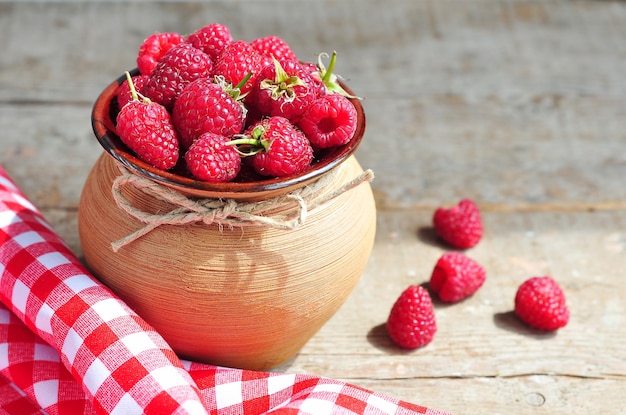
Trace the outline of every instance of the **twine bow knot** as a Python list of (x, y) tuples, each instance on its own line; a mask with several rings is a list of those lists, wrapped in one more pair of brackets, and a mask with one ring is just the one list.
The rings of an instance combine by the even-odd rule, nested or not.
[[(115, 179), (112, 186), (113, 197), (118, 207), (131, 216), (145, 224), (142, 228), (112, 243), (111, 247), (114, 252), (162, 225), (183, 225), (193, 223), (202, 223), (206, 225), (217, 224), (221, 229), (225, 226), (230, 228), (252, 226), (267, 226), (279, 229), (293, 229), (305, 223), (309, 211), (324, 204), (364, 182), (372, 182), (375, 173), (368, 169), (331, 192), (320, 195), (321, 191), (331, 182), (335, 173), (328, 173), (311, 184), (302, 187), (287, 194), (256, 202), (237, 201), (233, 199), (217, 199), (213, 198), (193, 199), (151, 180), (132, 173), (120, 166), (122, 174)], [(150, 213), (136, 207), (124, 196), (122, 189), (128, 184), (147, 195), (175, 206), (170, 212), (158, 213)]]

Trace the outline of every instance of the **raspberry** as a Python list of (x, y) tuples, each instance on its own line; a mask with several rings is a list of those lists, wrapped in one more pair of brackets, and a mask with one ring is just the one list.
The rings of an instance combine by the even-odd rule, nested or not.
[(274, 116), (281, 116), (289, 119), (292, 123), (296, 123), (307, 109), (317, 98), (315, 91), (311, 87), (314, 83), (312, 79), (310, 70), (306, 68), (297, 61), (286, 61), (280, 62), (274, 59), (274, 64), (264, 68), (258, 76), (252, 94), (253, 104), (262, 113)]
[(144, 88), (144, 94), (153, 101), (165, 106), (166, 108), (171, 109), (173, 103), (185, 86), (196, 79), (210, 77), (212, 74), (212, 62), (209, 56), (200, 50), (195, 48), (190, 43), (181, 43), (171, 48), (161, 59), (158, 63)]
[(257, 74), (261, 71), (263, 63), (261, 55), (248, 43), (244, 41), (234, 41), (227, 45), (216, 59), (214, 67), (214, 74), (223, 76), (225, 80), (233, 85), (237, 85), (251, 73), (253, 74), (248, 81), (240, 88), (242, 94), (247, 94), (251, 89), (255, 82)]
[(314, 92), (314, 93), (318, 98), (323, 96), (327, 94), (328, 92), (327, 88), (322, 78), (322, 75), (318, 66), (313, 63), (309, 62), (302, 62), (301, 64), (304, 68), (308, 70), (311, 76), (312, 82), (309, 86)]
[(217, 23), (212, 23), (197, 30), (187, 37), (187, 41), (208, 55), (214, 62), (222, 52), (225, 47), (233, 41), (229, 28), (225, 25)]
[(243, 145), (244, 151), (252, 156), (251, 165), (257, 173), (265, 176), (280, 177), (302, 172), (310, 165), (313, 158), (313, 150), (304, 134), (293, 126), (286, 118), (275, 116), (263, 120), (253, 125), (247, 129), (243, 137), (232, 140), (230, 144)]
[[(120, 109), (127, 103), (133, 99), (132, 92), (129, 84), (126, 79), (123, 83), (121, 83), (117, 90), (117, 102)], [(143, 90), (150, 76), (144, 75), (140, 75), (132, 77), (132, 82), (136, 90), (139, 94), (143, 94)]]
[(185, 41), (183, 36), (174, 32), (166, 32), (164, 33), (156, 33), (146, 38), (140, 46), (137, 56), (137, 64), (140, 74), (145, 75), (151, 75), (158, 62), (167, 51), (172, 47)]
[(435, 212), (433, 218), (434, 229), (443, 240), (454, 247), (461, 249), (466, 249), (475, 246), (482, 239), (483, 229), (480, 212), (476, 204), (472, 200), (466, 199), (462, 199), (456, 206), (449, 208), (440, 207)]
[(133, 99), (120, 110), (117, 116), (116, 131), (122, 141), (132, 150), (136, 153), (139, 158), (156, 167), (165, 170), (171, 169), (176, 165), (179, 155), (179, 147), (177, 135), (170, 119), (168, 111), (161, 105), (147, 100), (139, 100), (128, 72), (127, 79), (131, 84)]
[(387, 332), (394, 343), (403, 348), (410, 349), (415, 349), (427, 345), (432, 341), (437, 330), (433, 304), (427, 290), (421, 286), (411, 285), (403, 292), (393, 305), (386, 323)]
[(314, 148), (325, 148), (344, 145), (350, 141), (356, 131), (357, 119), (357, 113), (353, 104), (344, 96), (337, 94), (330, 94), (319, 98), (309, 107), (298, 124), (299, 128), (304, 132)]
[(486, 276), (484, 268), (479, 264), (470, 258), (461, 253), (455, 252), (448, 252), (441, 256), (436, 264), (431, 276), (430, 283), (430, 288), (437, 293), (441, 301), (452, 303), (460, 301), (474, 294), (484, 283)]
[(241, 158), (235, 147), (227, 144), (228, 138), (221, 135), (210, 133), (204, 133), (193, 143), (184, 156), (188, 168), (194, 177), (200, 180), (211, 182), (226, 182), (235, 178), (239, 172), (241, 167)]
[(532, 277), (521, 284), (517, 291), (515, 298), (515, 313), (523, 322), (532, 327), (542, 330), (553, 331), (565, 326), (568, 322), (569, 318), (569, 310), (566, 305), (566, 301), (564, 293), (555, 280), (549, 276), (542, 277)]
[(172, 120), (179, 134), (182, 148), (188, 148), (198, 136), (206, 132), (210, 132), (225, 136), (231, 136), (239, 133), (243, 130), (245, 119), (245, 114), (243, 106), (225, 90), (225, 87), (206, 78), (202, 78), (192, 82), (185, 87), (174, 104), (172, 112)]
[(280, 61), (287, 60), (298, 61), (296, 54), (291, 48), (286, 41), (277, 36), (271, 35), (264, 37), (255, 39), (250, 42), (251, 46), (262, 55), (275, 58)]

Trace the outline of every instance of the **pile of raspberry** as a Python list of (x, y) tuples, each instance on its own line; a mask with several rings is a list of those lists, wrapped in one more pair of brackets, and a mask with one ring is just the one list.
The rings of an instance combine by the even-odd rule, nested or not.
[[(269, 36), (247, 41), (234, 39), (228, 27), (219, 23), (211, 23), (186, 36), (174, 32), (156, 33), (145, 39), (137, 53), (137, 74), (127, 73), (127, 80), (120, 85), (117, 92), (118, 114), (116, 118), (116, 131), (120, 138), (139, 158), (155, 167), (209, 182), (221, 182), (289, 176), (307, 170), (325, 149), (345, 145), (352, 139), (357, 127), (357, 112), (351, 100), (355, 98), (344, 90), (333, 73), (337, 54), (321, 54), (317, 64), (300, 61), (288, 43), (277, 36)], [(321, 62), (324, 57), (329, 58), (328, 68)]]
[[(431, 295), (436, 295), (441, 302), (450, 304), (460, 302), (475, 294), (483, 285), (486, 279), (485, 269), (476, 261), (463, 252), (477, 245), (483, 237), (483, 224), (480, 210), (472, 199), (463, 199), (451, 207), (440, 207), (435, 210), (432, 221), (434, 230), (438, 236), (447, 246), (454, 249), (443, 254), (433, 268), (427, 287), (420, 285), (411, 285), (403, 291), (393, 305), (386, 323), (387, 332), (394, 343), (405, 349), (414, 349), (422, 347), (432, 342), (437, 331), (436, 315)], [(527, 279), (519, 285), (513, 302), (515, 315), (527, 326), (542, 331), (555, 331), (567, 325), (570, 314), (562, 287), (550, 276), (536, 276)]]

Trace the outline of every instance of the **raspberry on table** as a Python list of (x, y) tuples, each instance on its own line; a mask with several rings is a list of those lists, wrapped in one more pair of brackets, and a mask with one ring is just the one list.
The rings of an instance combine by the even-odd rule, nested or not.
[(144, 88), (144, 93), (149, 99), (162, 105), (170, 110), (174, 102), (186, 85), (197, 79), (210, 77), (212, 75), (213, 65), (209, 56), (200, 50), (185, 42), (172, 47), (161, 59), (158, 63)]
[(483, 233), (483, 227), (481, 215), (478, 207), (475, 202), (469, 199), (463, 199), (456, 205), (449, 208), (439, 207), (435, 212), (433, 218), (433, 223), (436, 233), (446, 242), (455, 248), (466, 249), (473, 247), (481, 240)]
[(538, 329), (548, 331), (553, 331), (563, 327), (568, 323), (570, 314), (567, 306), (564, 292), (555, 280), (548, 276), (530, 278), (521, 284), (518, 289), (515, 298), (515, 314), (525, 323), (529, 326)]
[(243, 105), (238, 101), (221, 85), (207, 78), (202, 78), (189, 83), (182, 91), (174, 104), (172, 112), (172, 120), (179, 135), (182, 148), (188, 148), (202, 133), (209, 132), (229, 137), (242, 132), (245, 120), (245, 111)]
[(406, 349), (414, 349), (425, 346), (432, 341), (437, 330), (434, 308), (428, 291), (423, 287), (416, 285), (412, 285), (404, 290), (392, 307), (386, 323), (386, 328), (389, 335), (393, 342), (399, 346)]
[(188, 168), (194, 177), (200, 180), (210, 182), (225, 182), (233, 180), (237, 175), (241, 168), (241, 157), (234, 146), (227, 145), (229, 138), (218, 134), (208, 132), (199, 136), (188, 149), (184, 156)]
[(474, 294), (483, 284), (486, 278), (486, 273), (484, 269), (480, 264), (463, 254), (458, 252), (449, 252), (442, 255), (436, 264), (431, 275), (430, 282), (430, 288), (437, 294), (441, 301), (452, 303), (460, 301)]
[(211, 23), (213, 24), (206, 25), (187, 36), (187, 41), (197, 48), (201, 50), (209, 56), (212, 60), (214, 62), (228, 44), (232, 43), (233, 39), (230, 30), (226, 25), (218, 23)]
[(140, 46), (136, 59), (139, 72), (143, 75), (151, 75), (158, 62), (168, 50), (172, 47), (185, 41), (184, 37), (180, 34), (175, 32), (165, 32), (161, 33), (156, 33), (151, 35), (144, 40)]
[(344, 145), (351, 140), (356, 130), (357, 122), (357, 113), (356, 109), (350, 100), (343, 96), (338, 94), (330, 94), (321, 97), (314, 101), (308, 109), (307, 109), (298, 123), (298, 127), (304, 132), (314, 148), (318, 149)]

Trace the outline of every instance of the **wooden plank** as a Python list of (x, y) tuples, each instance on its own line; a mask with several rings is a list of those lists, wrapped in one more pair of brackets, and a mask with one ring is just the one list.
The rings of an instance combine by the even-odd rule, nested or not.
[(11, 175), (21, 188), (35, 204), (41, 208), (63, 208), (76, 209), (83, 184), (89, 171), (102, 150), (93, 133), (90, 120), (91, 105), (34, 105), (30, 104), (16, 105), (0, 104), (0, 130), (2, 134), (0, 145), (0, 163)]
[[(390, 207), (432, 206), (464, 197), (471, 197), (489, 204), (510, 206), (517, 209), (554, 203), (561, 209), (571, 205), (581, 210), (596, 205), (623, 206), (626, 196), (623, 180), (626, 173), (626, 158), (621, 150), (626, 140), (626, 105), (622, 99), (603, 97), (588, 97), (560, 99), (556, 102), (550, 97), (537, 98), (518, 105), (495, 98), (472, 103), (455, 97), (425, 96), (412, 99), (368, 98), (363, 106), (369, 116), (366, 137), (358, 154), (360, 162), (378, 173), (374, 184), (381, 205)], [(390, 114), (384, 118), (378, 114)]]
[(210, 22), (219, 21), (229, 25), (235, 37), (247, 40), (271, 33), (284, 36), (304, 60), (314, 59), (319, 52), (340, 51), (339, 72), (348, 77), (357, 91), (367, 97), (381, 96), (410, 97), (423, 94), (461, 96), (468, 100), (480, 100), (492, 96), (513, 102), (539, 96), (623, 95), (626, 45), (621, 40), (626, 37), (626, 4), (615, 2), (566, 1), (506, 1), (476, 0), (460, 3), (456, 0), (386, 1), (346, 0), (339, 2), (300, 1), (297, 14), (288, 7), (268, 7), (272, 2), (244, 1), (213, 1), (205, 3), (128, 3), (108, 2), (28, 3), (14, 2), (1, 4), (0, 33), (5, 40), (5, 52), (1, 57), (4, 69), (0, 74), (0, 94), (3, 100), (75, 100), (91, 102), (103, 84), (134, 64), (135, 53), (142, 40), (154, 31), (176, 31), (186, 34)]
[[(447, 248), (432, 237), (430, 210), (386, 210), (379, 213), (379, 226), (374, 251), (367, 269), (355, 291), (337, 315), (309, 342), (298, 356), (279, 370), (319, 374), (339, 378), (415, 402), (461, 414), (480, 412), (529, 414), (538, 409), (529, 401), (536, 393), (544, 396), (543, 410), (553, 413), (587, 413), (599, 404), (602, 408), (620, 408), (624, 403), (622, 391), (626, 386), (626, 347), (622, 340), (626, 335), (626, 306), (622, 298), (626, 288), (622, 273), (626, 248), (626, 214), (623, 210), (598, 212), (511, 212), (484, 211), (486, 239), (466, 253), (484, 266), (487, 272), (487, 281), (476, 295), (458, 304), (448, 305), (434, 301), (439, 330), (433, 342), (424, 348), (409, 352), (398, 350), (385, 335), (384, 323), (394, 301), (405, 286), (427, 282), (435, 262)], [(536, 275), (552, 275), (564, 287), (571, 312), (571, 322), (556, 334), (545, 334), (525, 328), (512, 313), (514, 296), (518, 285), (527, 278)]]
[(609, 379), (592, 379), (570, 378), (536, 375), (506, 378), (502, 377), (489, 378), (481, 377), (468, 379), (464, 378), (416, 379), (409, 382), (402, 380), (366, 380), (360, 381), (361, 386), (384, 393), (393, 394), (411, 402), (417, 402), (425, 406), (447, 411), (455, 415), (473, 415), (480, 413), (495, 415), (534, 415), (538, 413), (561, 414), (581, 414), (598, 413), (604, 410), (611, 413), (623, 414), (624, 402), (623, 392), (625, 385), (623, 380)]

